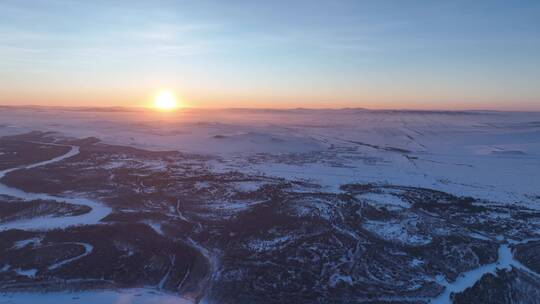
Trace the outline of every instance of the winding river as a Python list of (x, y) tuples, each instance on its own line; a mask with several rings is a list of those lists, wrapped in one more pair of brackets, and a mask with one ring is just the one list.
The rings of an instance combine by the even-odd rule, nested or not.
[[(6, 195), (28, 201), (33, 200), (45, 200), (63, 202), (78, 205), (84, 205), (90, 207), (91, 211), (84, 214), (73, 216), (51, 217), (53, 216), (26, 219), (0, 224), (0, 230), (18, 229), (27, 230), (49, 230), (59, 228), (65, 228), (70, 226), (96, 224), (103, 218), (113, 211), (104, 204), (100, 202), (91, 199), (74, 197), (63, 197), (51, 195), (43, 193), (29, 193), (16, 188), (10, 187), (0, 182), (0, 195)], [(61, 161), (79, 154), (79, 147), (75, 146), (70, 146), (71, 148), (67, 153), (49, 160), (0, 171), (0, 179), (9, 173), (17, 170), (34, 168), (50, 164)]]
[[(23, 304), (44, 303), (59, 304), (76, 302), (80, 304), (101, 303), (157, 304), (156, 303), (194, 304), (193, 300), (174, 294), (165, 293), (152, 288), (132, 288), (128, 289), (86, 291), (72, 292), (59, 292), (37, 293), (30, 292), (0, 293), (0, 304), (14, 303)], [(91, 208), (90, 212), (81, 215), (57, 217), (50, 216), (27, 219), (0, 224), (0, 231), (12, 229), (35, 230), (46, 230), (81, 225), (96, 224), (113, 210), (101, 202), (86, 198), (57, 196), (41, 193), (30, 193), (6, 185), (0, 182), (0, 195), (5, 195), (25, 200), (47, 200), (87, 206)], [(79, 147), (70, 145), (71, 149), (67, 153), (49, 160), (0, 171), (0, 179), (9, 173), (17, 170), (35, 168), (61, 161), (79, 154)], [(48, 269), (56, 269), (92, 253), (93, 248), (91, 244), (75, 242), (77, 244), (84, 247), (85, 252), (78, 256), (51, 265)]]
[[(540, 275), (531, 270), (515, 259), (509, 246), (509, 244), (503, 244), (499, 246), (498, 255), (498, 259), (495, 263), (484, 265), (461, 274), (454, 282), (447, 282), (445, 278), (438, 282), (444, 286), (446, 286), (444, 292), (434, 299), (431, 300), (430, 303), (441, 304), (448, 304), (452, 303), (450, 295), (453, 293), (459, 293), (472, 286), (481, 279), (483, 275), (490, 273), (494, 275), (497, 269), (508, 269), (515, 268), (525, 272), (534, 277), (540, 279)], [(520, 241), (509, 241), (510, 244), (520, 244), (538, 240), (538, 238), (533, 238)]]

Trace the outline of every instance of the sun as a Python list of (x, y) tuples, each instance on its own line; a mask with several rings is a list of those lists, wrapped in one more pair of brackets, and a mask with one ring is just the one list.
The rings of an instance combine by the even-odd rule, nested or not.
[(171, 91), (164, 90), (159, 92), (154, 99), (153, 106), (155, 108), (159, 110), (166, 111), (171, 111), (176, 109), (180, 107), (175, 96)]

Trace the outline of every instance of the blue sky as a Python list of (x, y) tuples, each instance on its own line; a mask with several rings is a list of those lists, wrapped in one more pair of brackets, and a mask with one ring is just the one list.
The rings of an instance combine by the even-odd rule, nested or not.
[(152, 98), (159, 89), (168, 88), (177, 92), (192, 107), (367, 107), (371, 108), (540, 109), (540, 1), (150, 1), (0, 0), (0, 104), (103, 105), (139, 105)]

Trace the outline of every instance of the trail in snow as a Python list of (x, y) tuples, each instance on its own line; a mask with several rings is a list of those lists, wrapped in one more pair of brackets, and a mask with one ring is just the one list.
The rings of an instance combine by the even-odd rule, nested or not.
[[(31, 193), (10, 187), (0, 182), (0, 194), (6, 195), (25, 200), (45, 200), (68, 203), (78, 205), (85, 205), (91, 208), (90, 212), (80, 215), (74, 216), (54, 217), (50, 216), (27, 219), (5, 223), (0, 225), (0, 231), (12, 229), (35, 230), (49, 230), (59, 228), (65, 228), (70, 226), (96, 224), (103, 218), (111, 212), (110, 208), (99, 202), (90, 199), (82, 198), (56, 196), (43, 193)], [(61, 161), (79, 154), (79, 147), (71, 146), (71, 150), (62, 155), (46, 161), (41, 162), (0, 171), (0, 179), (9, 173), (21, 169), (26, 169), (38, 167)]]
[(209, 274), (202, 281), (201, 285), (200, 285), (203, 296), (199, 303), (209, 303), (207, 298), (208, 294), (207, 292), (213, 282), (219, 274), (218, 272), (219, 266), (219, 262), (218, 258), (215, 253), (213, 253), (209, 250), (197, 242), (190, 238), (188, 238), (188, 244), (199, 251), (206, 259), (208, 262), (209, 268)]
[(89, 255), (93, 250), (93, 246), (87, 243), (78, 242), (70, 243), (72, 244), (76, 244), (84, 247), (85, 248), (85, 252), (77, 256), (61, 261), (49, 266), (48, 269), (50, 270), (54, 270), (63, 266), (70, 263), (82, 258), (83, 257)]
[(171, 259), (171, 264), (169, 268), (158, 284), (157, 287), (159, 290), (163, 289), (168, 279), (173, 268), (175, 264), (175, 256), (173, 256), (169, 259)]

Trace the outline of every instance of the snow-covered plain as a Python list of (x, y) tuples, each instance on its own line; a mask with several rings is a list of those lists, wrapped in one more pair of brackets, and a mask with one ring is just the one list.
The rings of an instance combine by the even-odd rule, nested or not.
[(483, 111), (452, 112), (436, 111), (373, 111), (358, 109), (328, 110), (233, 110), (201, 110), (187, 109), (172, 113), (164, 113), (138, 109), (113, 109), (24, 108), (2, 107), (0, 111), (0, 135), (17, 134), (34, 130), (59, 132), (66, 136), (76, 137), (95, 136), (107, 143), (133, 146), (153, 150), (178, 150), (187, 152), (220, 155), (225, 160), (214, 168), (236, 169), (275, 176), (312, 180), (322, 184), (331, 190), (346, 182), (375, 182), (433, 188), (459, 195), (466, 195), (509, 203), (520, 202), (536, 208), (539, 202), (540, 184), (538, 173), (540, 166), (540, 112), (505, 112)]
[(0, 293), (0, 304), (32, 304), (37, 303), (48, 304), (69, 303), (80, 304), (111, 303), (124, 304), (188, 304), (193, 302), (190, 300), (181, 298), (175, 295), (159, 292), (153, 289), (137, 288), (139, 289), (118, 290), (93, 291), (81, 292), (60, 292), (38, 293)]

